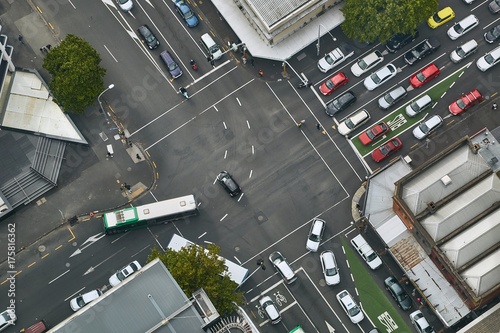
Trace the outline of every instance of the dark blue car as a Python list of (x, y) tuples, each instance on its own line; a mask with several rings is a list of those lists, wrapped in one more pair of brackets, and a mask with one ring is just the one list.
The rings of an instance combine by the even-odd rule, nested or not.
[(189, 27), (191, 28), (196, 26), (200, 23), (196, 15), (184, 1), (180, 0), (181, 1), (174, 2), (174, 5), (176, 10), (184, 20), (188, 26)]

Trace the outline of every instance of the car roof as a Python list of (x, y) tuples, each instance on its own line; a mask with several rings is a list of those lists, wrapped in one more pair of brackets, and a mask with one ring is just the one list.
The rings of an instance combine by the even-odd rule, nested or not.
[(441, 117), (438, 115), (434, 115), (426, 121), (425, 122), (426, 125), (430, 128), (432, 128), (437, 125), (443, 121)]
[(333, 252), (330, 250), (326, 250), (328, 251), (323, 251), (320, 256), (323, 260), (324, 262), (326, 267), (336, 267), (334, 256)]
[(382, 57), (381, 53), (377, 50), (375, 50), (375, 51), (365, 56), (363, 59), (367, 64), (370, 64), (377, 60), (381, 57)]
[(286, 261), (282, 261), (276, 265), (284, 276), (289, 279), (289, 278), (293, 277), (294, 273), (290, 266), (289, 265)]
[(477, 42), (473, 39), (471, 40), (470, 40), (460, 46), (464, 52), (467, 52), (474, 48), (478, 46)]
[(464, 27), (468, 27), (472, 25), (479, 20), (477, 18), (474, 14), (471, 14), (464, 18), (460, 21), (457, 23)]

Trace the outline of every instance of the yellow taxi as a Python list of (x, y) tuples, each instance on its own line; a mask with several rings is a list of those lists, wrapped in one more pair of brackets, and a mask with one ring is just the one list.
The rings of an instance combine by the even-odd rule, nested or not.
[(433, 29), (434, 29), (448, 22), (454, 18), (455, 14), (451, 7), (445, 7), (439, 11), (429, 18), (427, 22), (429, 27)]

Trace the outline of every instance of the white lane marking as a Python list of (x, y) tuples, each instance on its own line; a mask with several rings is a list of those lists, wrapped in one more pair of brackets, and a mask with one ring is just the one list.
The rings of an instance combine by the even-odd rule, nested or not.
[(87, 287), (84, 287), (82, 288), (71, 295), (64, 300), (65, 302), (72, 298), (77, 294), (79, 294)]
[(237, 202), (241, 202), (240, 201), (244, 195), (244, 193), (242, 193), (238, 199)]
[[(70, 1), (72, 0), (67, 0), (72, 6), (75, 10), (76, 9), (75, 5)], [(102, 1), (105, 2), (105, 0)]]
[(251, 170), (250, 171), (249, 178), (251, 178), (253, 173), (253, 169)]
[(213, 242), (205, 240), (204, 243), (209, 244), (215, 244)]
[(199, 239), (206, 235), (208, 233), (206, 232), (202, 233), (199, 237), (198, 235), (198, 239)]
[(252, 155), (256, 154), (255, 153), (255, 148), (253, 144), (252, 146)]
[(218, 111), (218, 110), (216, 106), (215, 105), (213, 106), (216, 111), (217, 113)]
[(242, 106), (242, 105), (238, 97), (236, 97), (236, 99), (240, 107)]
[(219, 220), (222, 221), (229, 215), (227, 213)]
[(236, 261), (241, 265), (241, 261), (235, 256), (233, 256)]
[(49, 282), (48, 284), (50, 284), (55, 281), (69, 272), (71, 271), (69, 270), (66, 271)]
[(248, 129), (250, 129), (251, 128), (248, 120), (247, 121), (246, 120)]
[(91, 266), (83, 275), (84, 276), (94, 271), (95, 269), (96, 268), (103, 264), (107, 261), (111, 259), (115, 256), (117, 255), (124, 250), (125, 250), (125, 247), (122, 248), (116, 252), (96, 265), (95, 266)]
[(107, 47), (106, 45), (103, 45), (104, 47), (115, 61), (115, 62), (119, 62), (118, 61)]
[(228, 158), (227, 157), (227, 150), (226, 150), (224, 155), (224, 159)]
[(223, 125), (225, 130), (227, 130), (227, 126), (225, 122), (226, 121), (223, 121)]

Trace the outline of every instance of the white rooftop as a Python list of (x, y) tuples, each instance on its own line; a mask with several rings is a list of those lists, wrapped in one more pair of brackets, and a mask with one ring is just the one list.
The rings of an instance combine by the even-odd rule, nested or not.
[[(212, 2), (238, 37), (246, 46), (253, 57), (281, 61), (289, 59), (304, 48), (317, 40), (319, 31), (322, 36), (339, 25), (345, 20), (340, 10), (344, 4), (339, 4), (328, 10), (322, 15), (316, 18), (309, 24), (301, 28), (282, 41), (272, 46), (267, 45), (250, 23), (234, 1), (226, 0), (212, 0)], [(263, 20), (269, 24), (275, 22), (278, 18), (283, 17), (292, 9), (303, 3), (310, 2), (305, 0), (253, 0), (247, 2), (258, 9)], [(323, 50), (324, 54), (331, 50)]]
[(71, 120), (54, 101), (48, 90), (40, 78), (35, 73), (27, 71), (16, 70), (12, 75), (10, 83), (10, 93), (7, 98), (7, 102), (2, 113), (1, 126), (5, 128), (14, 129), (25, 131), (39, 135), (41, 134), (50, 138), (81, 143), (88, 143)]
[(460, 274), (476, 295), (481, 295), (498, 286), (500, 274), (500, 248), (499, 248), (484, 259), (460, 273)]

